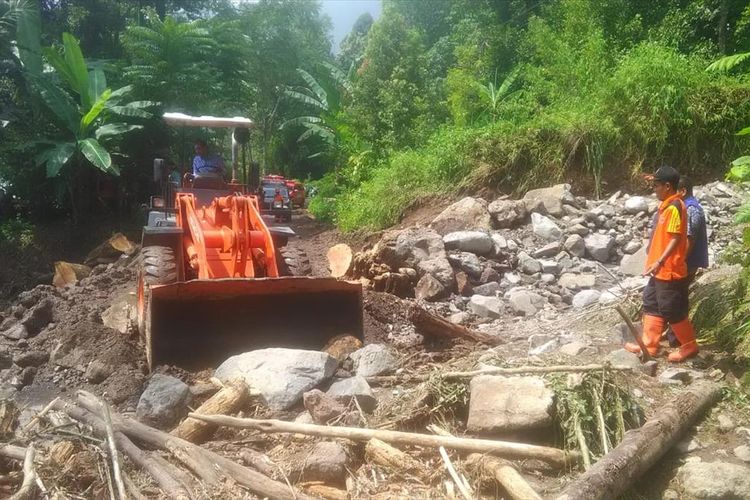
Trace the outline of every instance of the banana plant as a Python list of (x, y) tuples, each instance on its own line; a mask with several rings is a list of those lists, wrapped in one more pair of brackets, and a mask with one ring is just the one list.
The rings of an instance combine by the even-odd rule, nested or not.
[[(56, 123), (63, 132), (64, 139), (40, 141), (49, 146), (35, 158), (38, 165), (46, 164), (47, 177), (57, 177), (65, 166), (72, 163), (79, 166), (87, 163), (108, 174), (119, 175), (119, 169), (113, 164), (111, 156), (102, 143), (109, 138), (140, 128), (138, 124), (128, 123), (131, 118), (151, 118), (152, 114), (147, 110), (157, 104), (150, 101), (139, 101), (123, 102), (133, 87), (127, 86), (114, 90), (108, 89), (104, 72), (97, 68), (89, 70), (77, 40), (70, 33), (63, 33), (63, 53), (52, 47), (43, 48), (43, 53), (47, 62), (53, 68), (59, 84), (48, 72), (38, 77), (29, 76), (31, 86), (52, 114)], [(59, 83), (64, 83), (68, 88), (63, 88)]]
[(478, 88), (489, 112), (493, 123), (497, 120), (498, 108), (501, 103), (515, 93), (510, 91), (515, 82), (519, 74), (519, 69), (517, 68), (510, 72), (499, 86), (497, 83), (497, 71), (495, 71), (495, 79), (487, 84), (477, 83)]

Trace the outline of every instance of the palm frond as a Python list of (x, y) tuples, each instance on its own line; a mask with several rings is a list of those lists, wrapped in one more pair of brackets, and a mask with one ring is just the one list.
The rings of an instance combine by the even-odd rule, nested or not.
[(323, 111), (327, 111), (327, 105), (314, 98), (296, 90), (286, 89), (284, 91), (284, 95), (304, 104), (312, 106)]
[(728, 71), (741, 64), (750, 58), (750, 52), (746, 52), (724, 57), (710, 64), (707, 68), (708, 71), (719, 71), (724, 72)]

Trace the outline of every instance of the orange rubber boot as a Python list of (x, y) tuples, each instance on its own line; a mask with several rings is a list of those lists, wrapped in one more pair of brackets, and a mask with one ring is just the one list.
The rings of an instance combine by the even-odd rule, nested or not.
[[(642, 340), (648, 351), (652, 356), (656, 356), (659, 351), (659, 342), (663, 331), (665, 327), (665, 321), (662, 317), (644, 314), (642, 318), (643, 330)], [(624, 348), (633, 353), (640, 354), (641, 352), (640, 346), (636, 343), (629, 343), (631, 342), (625, 344)]]
[(688, 318), (676, 324), (672, 324), (672, 329), (681, 344), (681, 346), (679, 350), (670, 354), (668, 357), (668, 361), (678, 363), (676, 362), (681, 362), (696, 355), (699, 351), (693, 326)]

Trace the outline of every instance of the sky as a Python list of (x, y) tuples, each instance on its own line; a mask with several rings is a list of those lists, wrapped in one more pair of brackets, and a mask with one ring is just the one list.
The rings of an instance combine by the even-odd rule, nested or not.
[(333, 23), (333, 47), (334, 53), (338, 52), (340, 42), (351, 30), (357, 18), (363, 13), (368, 12), (377, 20), (381, 13), (382, 9), (381, 0), (321, 0), (322, 11), (330, 17)]

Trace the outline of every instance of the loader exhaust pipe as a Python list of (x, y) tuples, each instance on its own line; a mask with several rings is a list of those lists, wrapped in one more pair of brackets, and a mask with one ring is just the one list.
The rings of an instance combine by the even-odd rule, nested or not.
[(289, 277), (279, 278), (195, 280), (151, 287), (146, 330), (146, 346), (148, 362), (151, 369), (162, 364), (173, 365), (192, 370), (214, 368), (229, 357), (247, 351), (269, 347), (283, 347), (319, 350), (335, 335), (348, 334), (363, 340), (362, 292), (360, 284), (327, 278), (310, 278)]

